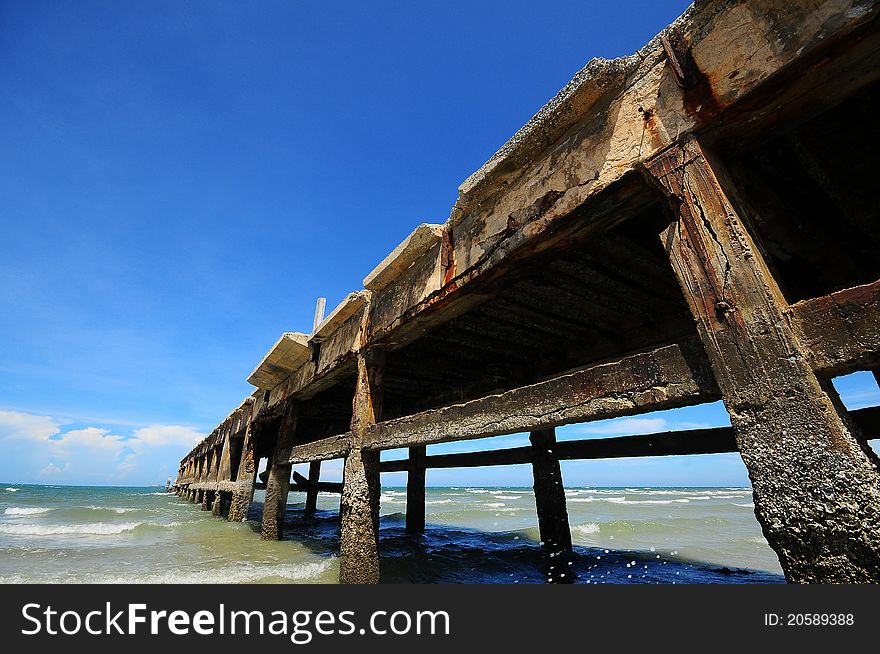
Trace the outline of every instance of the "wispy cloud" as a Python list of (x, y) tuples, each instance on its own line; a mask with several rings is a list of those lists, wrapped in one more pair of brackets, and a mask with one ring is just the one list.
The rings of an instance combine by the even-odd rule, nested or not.
[(627, 417), (582, 424), (569, 428), (568, 433), (577, 435), (616, 436), (639, 435), (671, 431), (676, 431), (707, 428), (711, 426), (708, 422), (674, 419), (666, 417)]

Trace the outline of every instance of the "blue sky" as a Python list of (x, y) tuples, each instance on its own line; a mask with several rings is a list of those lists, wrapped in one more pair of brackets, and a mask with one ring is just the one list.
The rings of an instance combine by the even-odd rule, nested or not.
[[(244, 378), (282, 331), (309, 331), (316, 297), (325, 296), (333, 307), (419, 222), (444, 222), (461, 183), (592, 57), (631, 54), (683, 11), (687, 2), (373, 2), (72, 2), (0, 2), (0, 219), (4, 238), (0, 272), (0, 480), (23, 483), (156, 483), (175, 472), (180, 457), (251, 391)], [(746, 483), (743, 467), (736, 456), (565, 464), (568, 484)], [(565, 428), (559, 438), (727, 423), (723, 408), (712, 406), (620, 423)], [(431, 472), (429, 483), (528, 483), (527, 471), (514, 469)], [(874, 382), (861, 375), (852, 392), (877, 404)], [(481, 448), (522, 442), (517, 435), (468, 445)]]

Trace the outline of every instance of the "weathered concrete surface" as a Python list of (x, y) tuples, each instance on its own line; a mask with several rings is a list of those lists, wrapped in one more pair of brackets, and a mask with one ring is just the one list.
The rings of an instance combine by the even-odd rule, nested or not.
[[(341, 502), (340, 555), (340, 582), (350, 584), (370, 584), (379, 582), (379, 560), (378, 549), (380, 480), (378, 451), (364, 450), (362, 446), (366, 428), (375, 423), (381, 417), (382, 405), (382, 376), (384, 364), (383, 353), (367, 350), (358, 356), (358, 376), (351, 427), (353, 434), (353, 446), (345, 461)], [(368, 327), (365, 320), (363, 328)]]
[(371, 291), (377, 291), (383, 289), (393, 280), (398, 277), (434, 246), (442, 240), (444, 229), (442, 225), (422, 223), (402, 242), (363, 280), (364, 288)]
[(718, 399), (720, 395), (699, 345), (687, 344), (683, 346), (670, 346), (624, 358), (620, 361), (602, 365), (504, 393), (388, 421), (367, 427), (365, 445), (371, 449), (389, 449), (514, 433), (596, 419), (636, 414), (641, 412)]
[(880, 281), (836, 292), (822, 297), (801, 301), (788, 308), (792, 324), (800, 342), (808, 349), (811, 363), (815, 370), (821, 371), (827, 375), (840, 375), (880, 365)]
[(257, 473), (254, 455), (254, 445), (250, 425), (245, 436), (241, 462), (238, 469), (237, 486), (233, 492), (228, 520), (234, 522), (241, 522), (246, 519), (249, 507), (253, 498), (255, 478)]
[(249, 383), (260, 389), (270, 390), (286, 379), (293, 372), (305, 363), (310, 357), (310, 350), (308, 344), (308, 335), (294, 332), (285, 332), (276, 342), (247, 379)]
[(812, 370), (804, 349), (785, 318), (785, 302), (740, 216), (742, 202), (732, 202), (722, 187), (723, 173), (716, 161), (711, 164), (696, 141), (691, 140), (660, 155), (645, 170), (667, 196), (676, 219), (663, 235), (664, 244), (689, 304), (720, 387), (754, 491), (756, 515), (790, 582), (848, 583), (880, 581), (880, 477), (877, 457), (847, 416), (829, 382), (820, 383)]
[(371, 584), (379, 582), (378, 530), (379, 500), (380, 490), (379, 453), (354, 448), (345, 460), (343, 479), (344, 486), (341, 501), (340, 554), (340, 582), (346, 584)]
[(347, 455), (351, 448), (351, 433), (346, 431), (346, 434), (339, 435), (300, 445), (296, 445), (292, 447), (289, 462), (294, 464), (341, 458)]
[(347, 320), (365, 307), (369, 299), (369, 293), (362, 291), (360, 292), (350, 293), (315, 329), (312, 337), (318, 339), (325, 339)]
[(285, 515), (290, 484), (291, 468), (289, 461), (291, 448), (295, 439), (298, 407), (294, 401), (288, 401), (285, 410), (277, 438), (274, 452), (271, 458), (266, 488), (261, 528), (261, 539), (266, 540), (280, 540), (283, 536)]

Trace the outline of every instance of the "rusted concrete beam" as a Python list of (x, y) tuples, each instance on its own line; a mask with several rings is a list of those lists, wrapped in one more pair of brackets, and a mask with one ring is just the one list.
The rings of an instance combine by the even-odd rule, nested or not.
[(346, 457), (352, 447), (351, 443), (352, 433), (347, 431), (345, 434), (338, 435), (303, 444), (292, 446), (289, 461), (292, 464), (307, 463)]
[(809, 351), (810, 361), (814, 369), (826, 375), (842, 375), (861, 369), (869, 369), (880, 365), (880, 280), (875, 282), (843, 290), (818, 298), (802, 301), (790, 306), (788, 310), (793, 330), (797, 333), (798, 339)]
[(528, 431), (603, 418), (608, 418), (716, 400), (721, 396), (698, 344), (690, 343), (668, 346), (521, 388), (463, 403), (387, 421), (367, 428), (365, 447), (376, 450), (432, 444)]
[(757, 247), (739, 215), (744, 203), (727, 195), (733, 187), (716, 161), (710, 162), (697, 141), (690, 140), (661, 154), (647, 165), (645, 175), (667, 196), (670, 210), (677, 219), (662, 235), (663, 243), (685, 295), (727, 406), (740, 450), (753, 484), (756, 512), (768, 542), (778, 554), (787, 579), (797, 582), (880, 582), (880, 478), (878, 460), (830, 388), (830, 382), (820, 383), (808, 361), (809, 349), (802, 344), (785, 318), (786, 304)]

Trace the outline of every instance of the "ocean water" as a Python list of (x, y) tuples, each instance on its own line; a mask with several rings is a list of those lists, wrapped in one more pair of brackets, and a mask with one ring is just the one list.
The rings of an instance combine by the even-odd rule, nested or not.
[[(257, 491), (246, 523), (229, 523), (159, 488), (41, 486), (5, 484), (0, 487), (0, 583), (336, 583), (338, 572), (338, 495), (321, 493), (314, 518), (302, 515), (302, 493), (290, 493), (285, 541), (267, 542), (258, 539), (263, 492)], [(568, 579), (584, 583), (775, 583), (784, 581), (775, 555), (766, 543), (754, 515), (749, 488), (571, 488), (566, 490), (574, 550)], [(540, 547), (532, 489), (457, 487), (426, 489), (426, 533), (417, 537), (404, 534), (405, 489), (382, 488), (380, 549), (383, 582), (396, 583), (544, 583), (547, 560)]]

